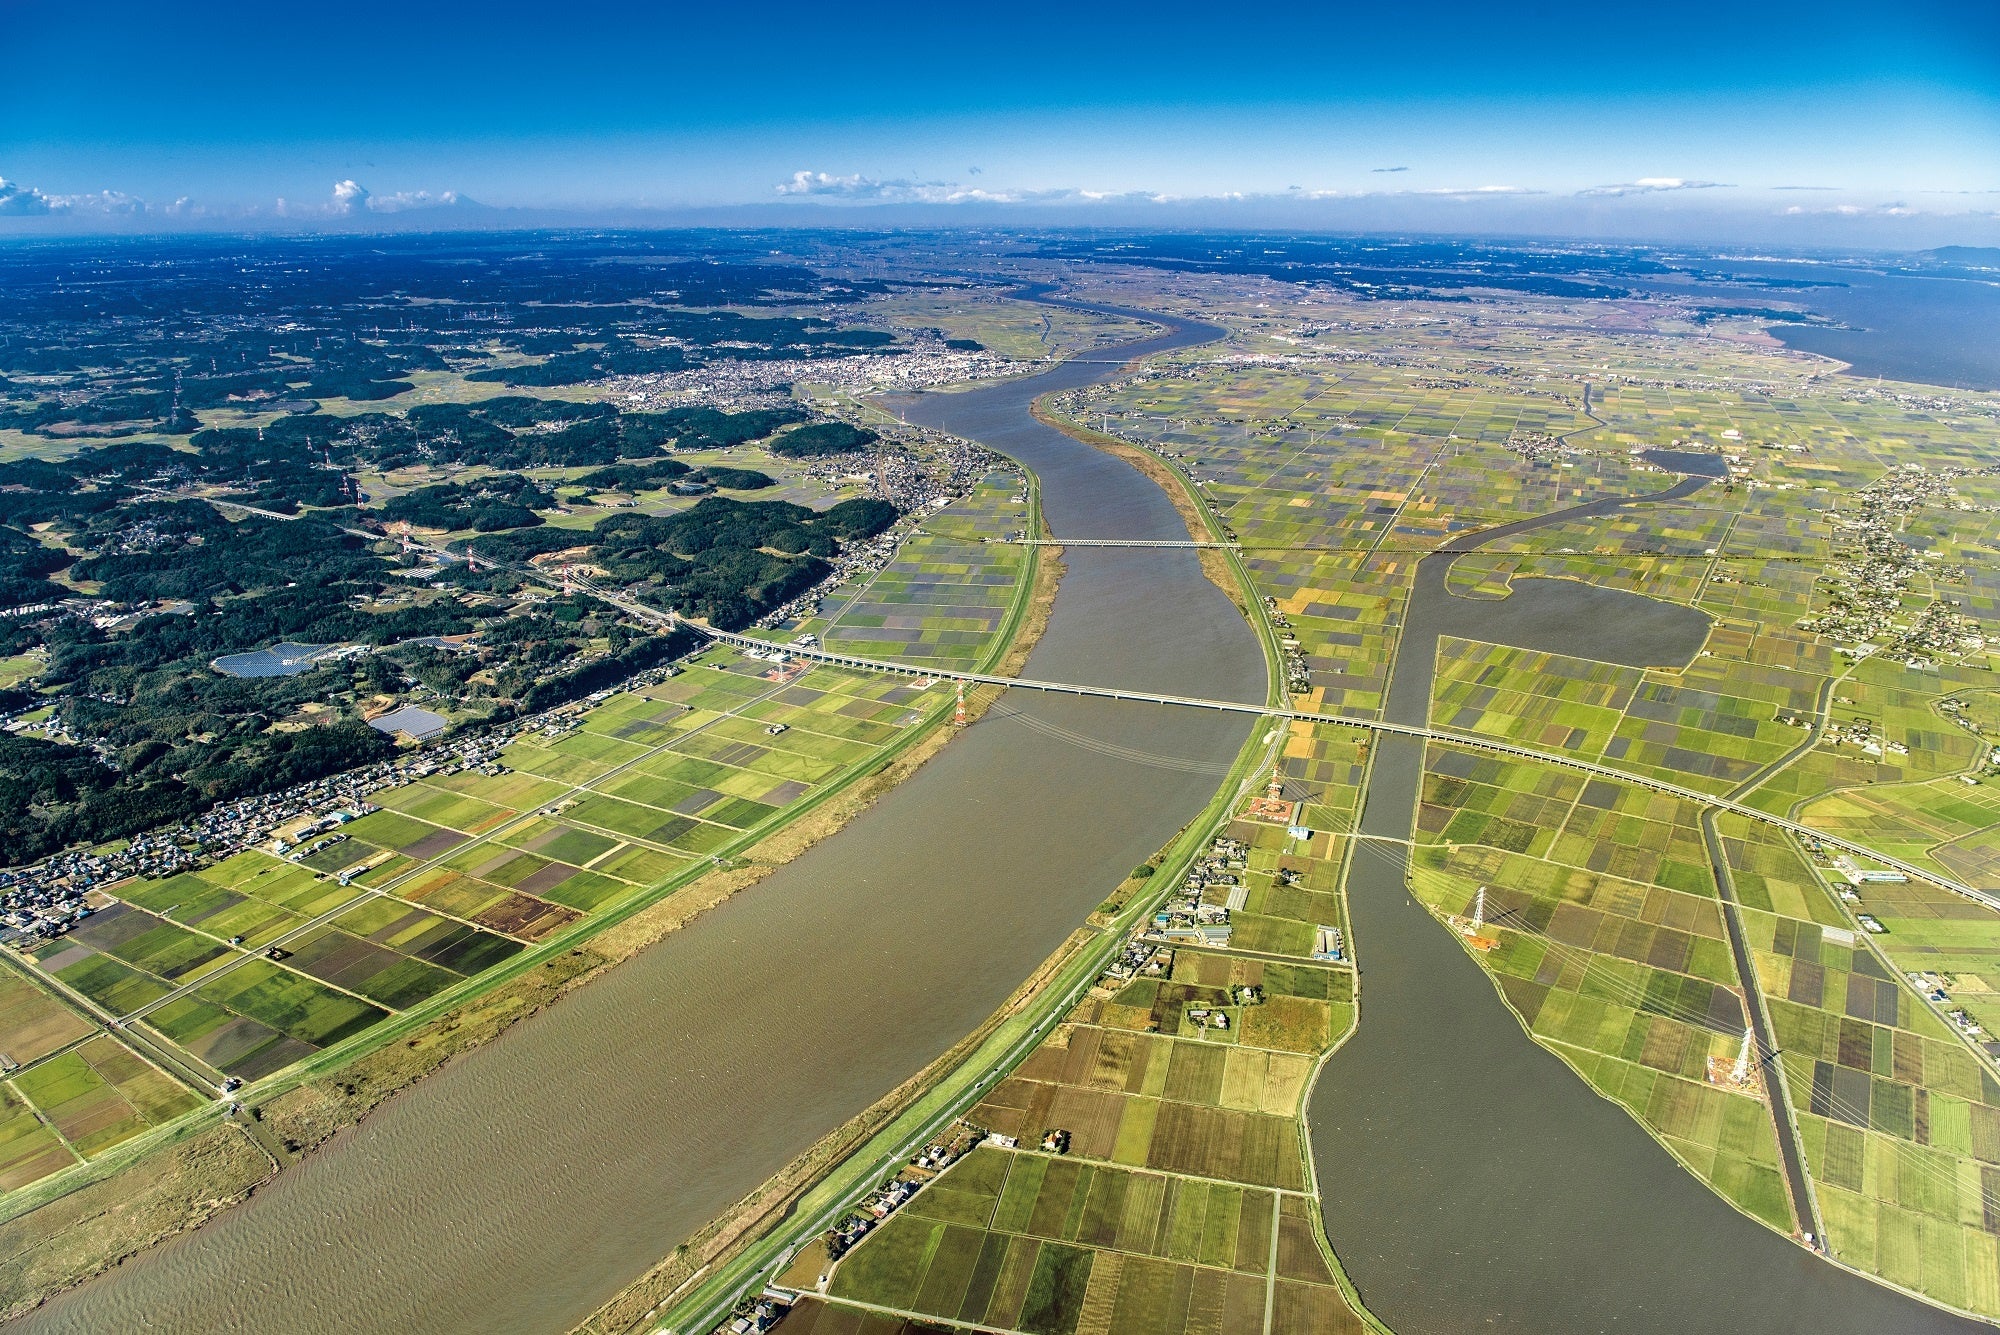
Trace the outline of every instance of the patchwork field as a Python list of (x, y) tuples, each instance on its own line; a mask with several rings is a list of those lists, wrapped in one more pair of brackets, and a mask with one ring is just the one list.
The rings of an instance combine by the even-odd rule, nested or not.
[(906, 327), (935, 329), (952, 338), (974, 340), (988, 350), (1006, 358), (1030, 361), (1076, 353), (1145, 336), (1147, 329), (1136, 321), (1020, 301), (998, 293), (964, 291), (938, 294), (900, 293), (872, 308), (877, 316)]
[(994, 470), (969, 494), (927, 518), (920, 529), (902, 544), (894, 561), (863, 583), (837, 589), (826, 598), (821, 613), (798, 629), (819, 635), (828, 648), (858, 655), (971, 671), (987, 656), (1015, 601), (1026, 566), (1026, 548), (1004, 541), (1030, 522), (1022, 476), (1011, 470)]
[[(1938, 967), (1918, 939), (1906, 944), (1860, 930), (1796, 848), (1745, 821), (1724, 822), (1728, 855), (1746, 908), (1758, 978), (1771, 1010), (1785, 1075), (1830, 1249), (1842, 1261), (1960, 1308), (2000, 1315), (2000, 1089), (1989, 1060), (1966, 1044), (1934, 1007), (1908, 986), (1903, 971)], [(1870, 886), (1870, 900), (1907, 906), (1897, 925), (1917, 926), (1926, 894), (1876, 895), (1906, 888)], [(1991, 928), (1980, 923), (1956, 949), (1975, 953)]]
[[(464, 772), (379, 793), (380, 809), (338, 827), (342, 839), (299, 859), (249, 849), (201, 871), (121, 887), (119, 899), (27, 957), (94, 1019), (0, 973), (0, 1051), (26, 1069), (7, 1083), (0, 1123), (0, 1182), (19, 1187), (211, 1098), (222, 1079), (266, 1077), (458, 987), (596, 916), (670, 892), (866, 765), (948, 698), (910, 683), (822, 668), (788, 678), (735, 652), (711, 650), (699, 666), (642, 690), (620, 694), (513, 740), (492, 772)], [(108, 1036), (77, 1043), (114, 1016), (125, 1019), (198, 1083), (194, 1091), (145, 1064)]]
[[(1729, 475), (1685, 502), (1537, 529), (1457, 560), (1450, 585), (1460, 596), (1501, 599), (1523, 578), (1571, 578), (1701, 608), (1714, 619), (1706, 645), (1685, 671), (1644, 671), (1458, 639), (1441, 644), (1431, 721), (1755, 804), (1977, 886), (2000, 886), (2000, 799), (1992, 798), (2000, 697), (1983, 637), (2000, 627), (1990, 404), (1825, 378), (1823, 363), (1739, 342), (1695, 338), (1656, 311), (1481, 299), (1473, 311), (1424, 302), (1366, 301), (1246, 280), (1187, 278), (1173, 300), (1233, 332), (1224, 356), (1193, 350), (1057, 402), (1070, 419), (1163, 454), (1191, 474), (1307, 672), (1300, 704), (1367, 714), (1380, 708), (1417, 558), (1453, 534), (1671, 481), (1636, 456), (1645, 447), (1721, 454)], [(1781, 1232), (1798, 1229), (1778, 1156), (1772, 1100), (1791, 1100), (1824, 1233), (1838, 1259), (1965, 1309), (2000, 1312), (2000, 1181), (1981, 1121), (2000, 1100), (2000, 973), (2000, 916), (1918, 882), (1865, 884), (1841, 898), (1832, 860), (1735, 819), (1721, 825), (1755, 967), (1740, 977), (1696, 809), (1638, 786), (1433, 746), (1422, 790), (1413, 890), (1440, 918), (1466, 917), (1485, 886), (1482, 963), (1532, 1035), (1629, 1111), (1721, 1196)], [(1102, 1159), (1145, 1172), (1126, 1106), (1167, 1096), (1186, 984), (1177, 973), (1104, 1003), (1091, 1039), (1059, 1068), (1047, 1049), (1003, 1088), (1022, 1125), (1069, 1117)], [(1285, 795), (1312, 829), (1348, 829), (1367, 741), (1295, 725), (1281, 761)], [(1751, 987), (1769, 999), (1783, 1062), (1741, 1088), (1708, 1077), (1734, 1065)], [(1296, 954), (1297, 940), (1235, 914), (1232, 944)], [(1101, 276), (1108, 297), (1136, 280)]]
[[(984, 1146), (954, 1165), (862, 1241), (834, 1270), (827, 1312), (806, 1315), (815, 1330), (847, 1301), (906, 1315), (1053, 1335), (1265, 1331), (1295, 1333), (1368, 1330), (1344, 1296), (1319, 1230), (1315, 1190), (1299, 1115), (1317, 1062), (1353, 1027), (1353, 976), (1347, 967), (1306, 959), (1314, 925), (1339, 923), (1338, 868), (1325, 842), (1300, 844), (1279, 827), (1237, 820), (1224, 832), (1249, 846), (1243, 878), (1255, 910), (1231, 913), (1233, 933), (1260, 922), (1272, 949), (1298, 937), (1297, 962), (1181, 947), (1158, 975), (1103, 981), (1030, 1056), (967, 1115), (973, 1123), (1019, 1141), (1019, 1150)], [(1034, 1149), (1055, 1129), (1068, 1133), (1063, 1156)]]
[(1533, 1036), (1646, 1125), (1688, 1168), (1737, 1206), (1783, 1232), (1793, 1228), (1770, 1112), (1760, 1097), (1708, 1082), (1709, 1058), (1733, 1062), (1748, 1021), (1694, 812), (1686, 803), (1635, 787), (1433, 747), (1421, 804), (1412, 893), (1441, 917), (1471, 918), (1480, 886), (1486, 889), (1481, 935), (1498, 944), (1476, 955)]

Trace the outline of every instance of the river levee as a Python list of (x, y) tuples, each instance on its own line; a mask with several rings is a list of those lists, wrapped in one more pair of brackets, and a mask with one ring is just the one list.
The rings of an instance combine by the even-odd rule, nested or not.
[[(131, 1260), (19, 1321), (21, 1332), (253, 1331), (263, 1335), (410, 1331), (561, 1332), (629, 1283), (706, 1222), (977, 1027), (1059, 945), (1111, 888), (1204, 807), (1254, 723), (1242, 716), (1020, 693), (982, 720), (846, 828), (749, 890), (420, 1083), (205, 1227)], [(1199, 696), (1263, 699), (1265, 663), (1252, 629), (1187, 551), (1075, 549), (1027, 675)], [(1184, 538), (1184, 525), (1160, 488), (1135, 470), (1032, 420), (1031, 398), (1116, 372), (1113, 363), (1065, 364), (1035, 378), (917, 400), (908, 414), (1011, 453), (1038, 473), (1055, 535)], [(1173, 332), (1118, 352), (1137, 356), (1208, 340), (1220, 331), (1165, 321)]]
[[(1124, 875), (1202, 807), (1253, 725), (1239, 716), (1020, 693), (844, 829), (758, 885), (413, 1088), (208, 1226), (121, 1266), (17, 1323), (22, 1332), (561, 1332), (778, 1169), (976, 1027)], [(1528, 1038), (1477, 965), (1405, 891), (1402, 856), (1357, 858), (1348, 891), (1363, 984), (1360, 1027), (1324, 1069), (1308, 1106), (1327, 1231), (1364, 1301), (1401, 1335), (1435, 1332), (1941, 1331), (1980, 1328), (1835, 1268), (1734, 1211), (1682, 1168), (1628, 1116)], [(1201, 697), (1261, 700), (1266, 668), (1254, 633), (1187, 550), (1072, 548), (1052, 616), (1025, 675)], [(1468, 536), (1421, 563), (1386, 707), (1393, 722), (1425, 722), (1439, 637), (1458, 636), (1640, 665), (1684, 665), (1702, 645), (1708, 623), (1697, 611), (1569, 581), (1520, 580), (1508, 599), (1459, 599), (1444, 585), (1452, 554), (1534, 526), (1609, 513), (1613, 500)], [(1032, 420), (1031, 399), (1117, 373), (1101, 353), (1027, 380), (904, 402), (907, 418), (987, 443), (1035, 470), (1055, 536), (1176, 540), (1186, 529), (1162, 491), (1132, 468)], [(1414, 740), (1381, 738), (1362, 817), (1365, 833), (1409, 838), (1424, 755)], [(1220, 331), (1164, 320), (1171, 334), (1117, 350), (1121, 358), (1189, 346)], [(1699, 489), (1692, 479), (1645, 502), (1671, 505)]]
[[(1327, 1234), (1366, 1305), (1399, 1335), (1440, 1335), (1474, 1330), (1542, 1335), (1686, 1335), (1687, 1331), (1913, 1333), (1987, 1329), (1835, 1267), (1730, 1208), (1685, 1170), (1621, 1108), (1596, 1094), (1565, 1064), (1529, 1039), (1480, 967), (1406, 890), (1402, 846), (1375, 842), (1349, 873), (1348, 895), (1362, 982), (1359, 1029), (1325, 1066), (1307, 1106)], [(1637, 666), (1685, 666), (1703, 646), (1708, 619), (1695, 609), (1565, 580), (1517, 580), (1507, 599), (1469, 599), (1449, 593), (1445, 578), (1457, 553), (1546, 524), (1598, 517), (1634, 503), (1609, 500), (1469, 535), (1421, 562), (1385, 709), (1391, 722), (1426, 724), (1439, 637), (1454, 636)], [(1412, 836), (1424, 757), (1419, 740), (1384, 734), (1378, 742), (1360, 827), (1365, 834), (1406, 841)], [(1672, 504), (1697, 492), (1704, 480), (1690, 478), (1643, 501), (1648, 506)]]

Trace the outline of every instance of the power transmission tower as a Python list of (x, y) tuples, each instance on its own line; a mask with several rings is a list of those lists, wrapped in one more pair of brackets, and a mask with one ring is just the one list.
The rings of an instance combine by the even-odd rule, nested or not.
[(1752, 1027), (1746, 1027), (1738, 1054), (1732, 1072), (1732, 1081), (1740, 1086), (1748, 1082), (1754, 1042), (1754, 1035)]

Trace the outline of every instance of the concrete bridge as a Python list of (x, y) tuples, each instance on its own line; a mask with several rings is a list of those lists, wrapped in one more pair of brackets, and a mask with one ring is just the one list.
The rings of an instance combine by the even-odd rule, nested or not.
[(1176, 540), (1104, 539), (1056, 539), (984, 538), (982, 543), (1039, 547), (1118, 548), (1174, 548), (1241, 549), (1243, 544), (1236, 542)]
[[(573, 577), (571, 585), (642, 619), (664, 626), (685, 626), (715, 641), (761, 652), (782, 651), (785, 655), (861, 670), (1075, 696), (1204, 709), (1406, 736), (1541, 764), (1557, 766), (1671, 795), (1699, 806), (1739, 815), (1888, 867), (1910, 878), (1932, 884), (1999, 912), (2000, 896), (1965, 884), (1847, 839), (1721, 796), (1557, 752), (1545, 751), (1475, 734), (1403, 724), (1358, 715), (1317, 713), (1264, 705), (951, 670), (848, 655), (821, 648), (799, 648), (709, 628)], [(1030, 541), (1045, 545), (1240, 548), (1241, 543), (1075, 539)], [(279, 520), (299, 518), (213, 496), (210, 502)], [(502, 565), (545, 583), (560, 584), (550, 572), (527, 564), (487, 562)], [(454, 557), (442, 548), (414, 542), (411, 546)], [(358, 535), (377, 540), (382, 535), (350, 529)]]
[(1883, 864), (1911, 878), (1929, 883), (2000, 912), (2000, 896), (1965, 884), (1850, 840), (1712, 793), (1558, 752), (1551, 752), (1477, 734), (1398, 723), (1360, 715), (1314, 712), (1254, 703), (1172, 695), (1118, 688), (967, 672), (867, 658), (820, 648), (792, 647), (682, 622), (713, 640), (761, 652), (779, 651), (788, 656), (860, 670), (1082, 697), (1193, 708), (1349, 728), (1428, 741), (1576, 771), (1670, 795), (1696, 805), (1743, 816), (1830, 847)]

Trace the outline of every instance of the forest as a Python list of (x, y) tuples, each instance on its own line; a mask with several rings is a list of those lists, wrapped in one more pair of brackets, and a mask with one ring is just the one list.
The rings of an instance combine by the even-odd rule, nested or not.
[[(34, 655), (28, 681), (0, 691), (0, 718), (33, 721), (37, 732), (0, 735), (0, 836), (9, 863), (179, 820), (212, 804), (339, 771), (388, 754), (394, 744), (364, 722), (364, 703), (427, 698), (462, 723), (501, 719), (598, 690), (690, 648), (686, 631), (662, 636), (586, 594), (553, 595), (517, 563), (572, 548), (655, 604), (738, 629), (824, 579), (843, 543), (873, 537), (897, 517), (886, 502), (851, 500), (826, 510), (708, 495), (681, 514), (614, 513), (589, 530), (550, 525), (561, 485), (621, 492), (756, 492), (776, 485), (763, 470), (675, 458), (784, 436), (798, 457), (863, 450), (874, 433), (812, 419), (784, 390), (650, 409), (492, 388), (565, 386), (666, 366), (894, 354), (893, 334), (852, 326), (839, 312), (881, 285), (827, 278), (734, 238), (706, 238), (693, 254), (643, 238), (544, 237), (522, 240), (135, 240), (94, 256), (91, 283), (76, 283), (63, 245), (0, 249), (0, 431), (39, 444), (0, 463), (0, 613), (0, 659)], [(212, 660), (283, 641), (356, 648), (291, 675), (244, 678), (214, 670)], [(402, 526), (447, 534), (461, 561), (401, 550)], [(384, 494), (375, 478), (418, 467), (432, 480)], [(456, 390), (399, 407), (420, 384)]]

